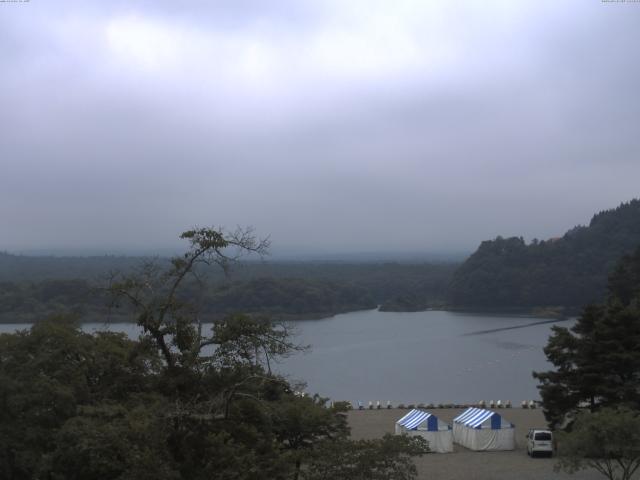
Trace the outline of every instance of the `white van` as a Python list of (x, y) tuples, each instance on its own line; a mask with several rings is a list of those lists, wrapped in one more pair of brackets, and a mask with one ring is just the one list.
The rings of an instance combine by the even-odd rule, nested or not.
[(539, 455), (553, 456), (553, 435), (550, 430), (540, 429), (530, 429), (526, 436), (527, 440), (527, 454), (532, 457)]

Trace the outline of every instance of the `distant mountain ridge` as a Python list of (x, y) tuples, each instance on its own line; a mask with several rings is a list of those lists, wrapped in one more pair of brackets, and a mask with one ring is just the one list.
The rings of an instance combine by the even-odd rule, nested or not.
[(479, 247), (454, 273), (450, 286), (449, 294), (451, 306), (462, 308), (531, 308), (557, 306), (573, 309), (601, 300), (605, 294), (607, 278), (611, 270), (622, 256), (630, 253), (640, 245), (640, 200), (634, 199), (613, 209), (603, 211), (594, 215), (588, 226), (578, 226), (567, 231), (564, 236), (544, 241), (534, 241), (527, 245), (522, 237), (501, 238), (482, 242)]

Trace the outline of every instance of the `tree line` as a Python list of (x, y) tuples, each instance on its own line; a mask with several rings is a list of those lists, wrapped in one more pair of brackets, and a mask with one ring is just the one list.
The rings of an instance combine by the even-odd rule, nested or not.
[(522, 237), (502, 238), (483, 242), (479, 247), (456, 271), (452, 279), (449, 292), (449, 299), (452, 306), (470, 308), (507, 308), (512, 307), (529, 309), (537, 307), (560, 306), (570, 311), (577, 311), (584, 305), (598, 301), (606, 292), (607, 277), (617, 262), (623, 255), (631, 253), (640, 243), (640, 200), (635, 199), (612, 210), (604, 211), (595, 215), (588, 226), (579, 226), (570, 230), (561, 237), (544, 241), (534, 240), (528, 245)]
[(286, 324), (240, 314), (230, 315), (215, 323), (209, 332), (204, 329), (190, 295), (185, 296), (182, 289), (197, 279), (196, 265), (207, 264), (226, 269), (234, 260), (231, 250), (263, 252), (267, 245), (246, 231), (228, 233), (211, 229), (194, 229), (181, 235), (191, 245), (186, 253), (160, 268), (147, 264), (133, 272), (112, 276), (107, 292), (113, 301), (128, 304), (128, 311), (143, 333), (137, 341), (115, 332), (83, 333), (69, 316), (37, 323), (30, 329), (0, 337), (0, 478), (23, 480), (42, 478), (57, 480), (197, 480), (212, 479), (261, 480), (265, 478), (300, 480), (358, 479), (415, 479), (417, 472), (412, 458), (428, 452), (428, 444), (421, 439), (388, 435), (378, 440), (350, 441), (344, 403), (329, 404), (322, 397), (299, 395), (300, 387), (271, 371), (272, 361), (305, 348), (292, 343)]
[(552, 334), (544, 351), (554, 369), (533, 374), (538, 381), (545, 415), (551, 427), (560, 430), (558, 443), (560, 456), (559, 467), (572, 473), (588, 466), (595, 469), (611, 480), (629, 480), (640, 467), (640, 348), (640, 248), (621, 259), (609, 278), (605, 302), (588, 304), (572, 328), (552, 326)]
[[(388, 310), (414, 310), (443, 304), (447, 293), (447, 285), (457, 264), (410, 264), (388, 263), (353, 264), (257, 262), (238, 262), (229, 276), (207, 265), (197, 265), (198, 279), (189, 279), (182, 288), (181, 295), (198, 306), (202, 315), (211, 320), (235, 312), (271, 315), (280, 318), (313, 318), (330, 316), (339, 313), (373, 308), (382, 304)], [(0, 322), (33, 322), (52, 314), (69, 313), (80, 316), (86, 321), (96, 321), (110, 315), (119, 320), (127, 320), (126, 311), (109, 309), (109, 299), (105, 293), (109, 272), (129, 273), (140, 269), (141, 264), (158, 269), (169, 268), (170, 260), (161, 258), (138, 258), (135, 266), (119, 258), (113, 264), (101, 257), (95, 266), (92, 258), (84, 259), (85, 269), (71, 269), (72, 273), (84, 271), (88, 275), (75, 278), (56, 277), (48, 278), (50, 265), (57, 264), (64, 273), (65, 258), (43, 258), (43, 268), (38, 268), (33, 258), (4, 255), (5, 264), (13, 262), (14, 267), (24, 262), (30, 266), (17, 279), (0, 281)], [(83, 263), (78, 259), (69, 259), (76, 266)], [(7, 270), (0, 269), (8, 279)], [(0, 266), (4, 257), (0, 253)]]
[[(377, 304), (370, 293), (364, 288), (349, 284), (317, 280), (259, 278), (242, 282), (222, 282), (212, 285), (208, 284), (204, 289), (195, 281), (188, 282), (180, 293), (184, 299), (196, 303), (203, 318), (210, 321), (231, 313), (241, 312), (276, 316), (280, 318), (311, 318), (329, 316), (343, 312), (375, 308)], [(0, 282), (0, 321), (15, 323), (36, 321), (50, 315), (69, 313), (79, 316), (85, 321), (98, 320), (111, 316), (112, 320), (127, 319), (127, 309), (112, 309), (104, 283), (93, 283), (86, 280), (47, 280), (42, 282), (26, 283)]]
[[(215, 316), (239, 310), (302, 318), (324, 316), (381, 305), (385, 311), (415, 311), (430, 308), (450, 308), (504, 310), (527, 310), (550, 307), (571, 314), (578, 312), (583, 305), (597, 301), (605, 294), (607, 278), (617, 260), (640, 244), (640, 200), (633, 200), (613, 209), (596, 214), (588, 226), (575, 227), (559, 238), (526, 243), (522, 237), (502, 238), (484, 242), (464, 263), (402, 263), (380, 262), (357, 263), (339, 262), (278, 262), (242, 261), (237, 263), (231, 278), (227, 278), (223, 270), (206, 265), (197, 266), (199, 277), (207, 280), (207, 289), (196, 299), (205, 314)], [(103, 284), (107, 272), (131, 272), (141, 264), (154, 264), (158, 268), (170, 267), (168, 258), (102, 257), (27, 257), (0, 253), (0, 321), (31, 321), (42, 314), (69, 311), (95, 317), (102, 315), (104, 302), (97, 288)], [(184, 294), (201, 292), (199, 284), (192, 282), (191, 289), (185, 288)]]

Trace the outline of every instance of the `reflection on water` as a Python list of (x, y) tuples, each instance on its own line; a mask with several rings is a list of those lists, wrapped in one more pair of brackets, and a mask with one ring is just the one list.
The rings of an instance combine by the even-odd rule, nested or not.
[[(297, 343), (311, 345), (311, 351), (282, 360), (277, 369), (292, 381), (307, 381), (307, 391), (340, 400), (415, 403), (460, 403), (502, 399), (514, 402), (538, 398), (536, 384), (530, 372), (549, 368), (542, 350), (546, 344), (551, 326), (562, 320), (537, 320), (529, 317), (477, 315), (437, 311), (405, 313), (371, 311), (355, 312), (315, 321), (296, 322)], [(126, 332), (132, 338), (138, 337), (139, 329), (136, 325), (119, 323), (106, 326), (109, 330)], [(88, 332), (105, 329), (104, 323), (83, 324), (83, 329)], [(29, 325), (0, 325), (0, 332), (12, 331)]]

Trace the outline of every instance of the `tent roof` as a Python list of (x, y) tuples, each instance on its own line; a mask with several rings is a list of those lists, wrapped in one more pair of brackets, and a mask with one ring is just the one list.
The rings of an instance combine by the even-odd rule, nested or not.
[(498, 413), (492, 411), (479, 408), (469, 408), (457, 417), (453, 419), (455, 423), (459, 423), (471, 428), (475, 428), (479, 426), (488, 419), (495, 415), (500, 417)]
[(433, 415), (425, 411), (414, 409), (407, 414), (398, 420), (396, 423), (410, 430), (416, 428), (423, 422)]

